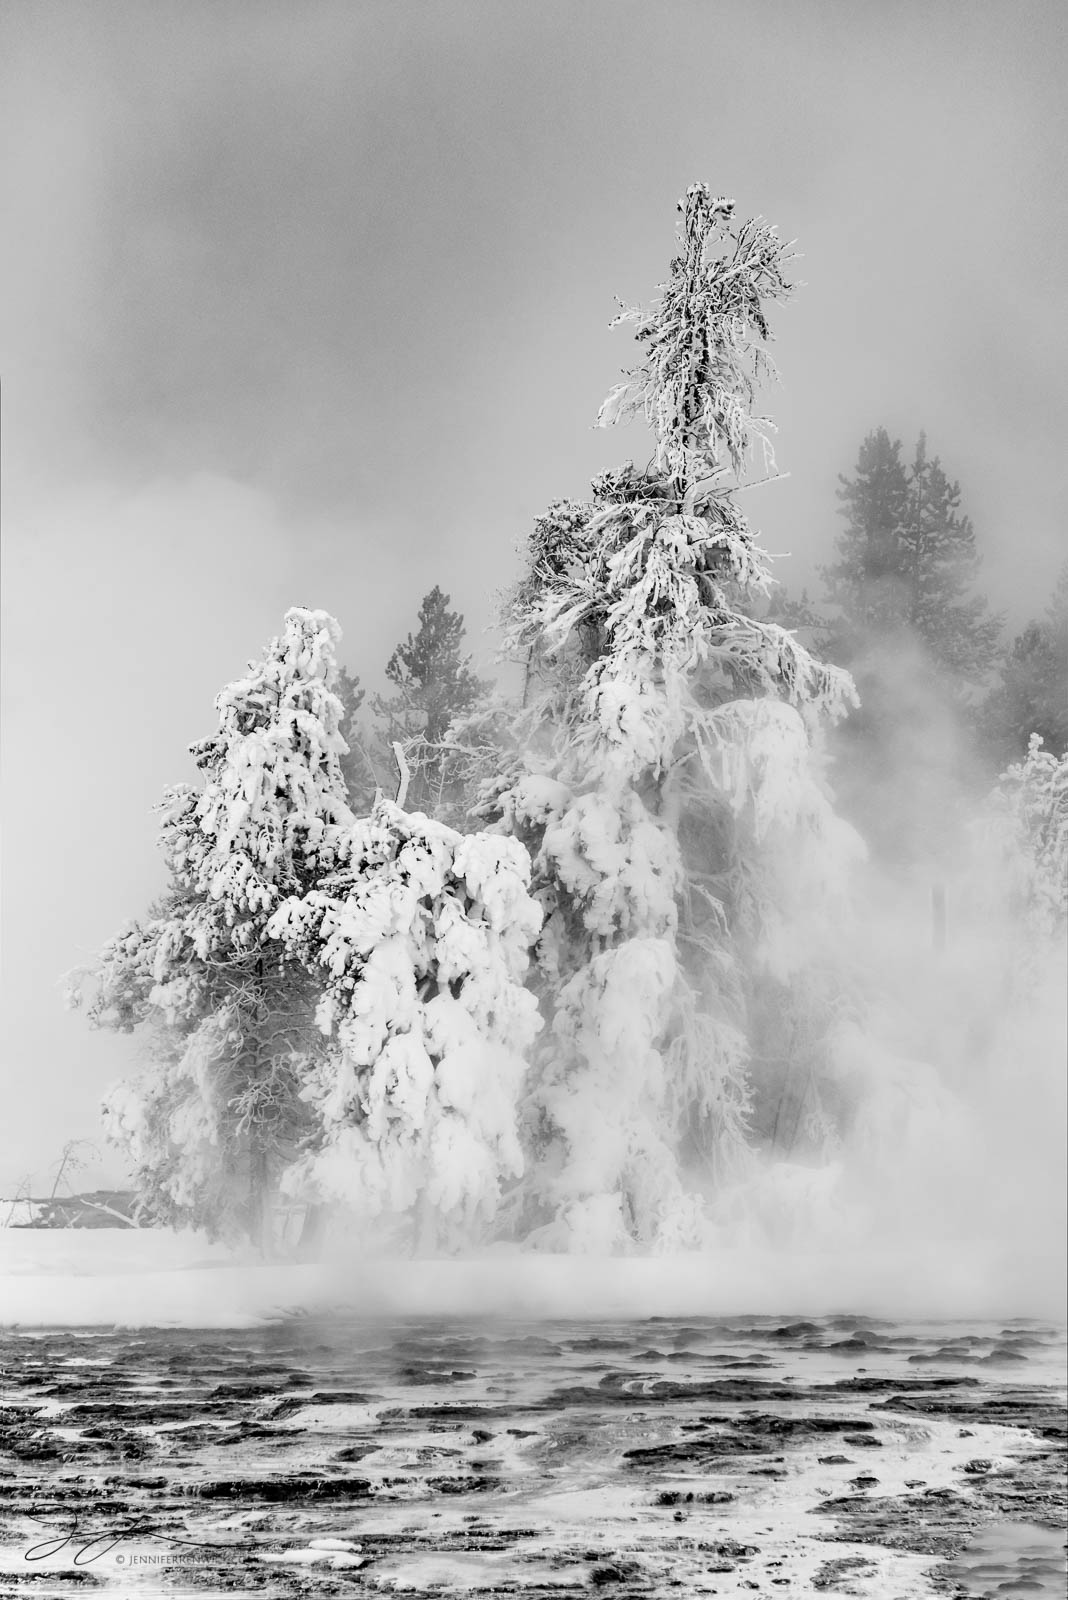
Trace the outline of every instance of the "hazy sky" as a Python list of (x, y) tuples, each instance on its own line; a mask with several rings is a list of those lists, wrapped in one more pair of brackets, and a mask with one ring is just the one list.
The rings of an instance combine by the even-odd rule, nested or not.
[(591, 433), (599, 401), (632, 356), (625, 332), (608, 333), (615, 298), (646, 300), (668, 269), (676, 198), (699, 178), (798, 239), (804, 288), (777, 319), (783, 388), (768, 397), (788, 478), (747, 503), (791, 589), (810, 582), (835, 533), (834, 484), (874, 425), (913, 440), (920, 427), (962, 489), (984, 553), (987, 589), (1016, 625), (1038, 611), (1065, 550), (1068, 338), (1065, 201), (1068, 10), (1058, 3), (608, 0), (139, 2), (0, 0), (0, 362), (3, 378), (3, 1107), (0, 1195), (30, 1168), (42, 1174), (68, 1136), (93, 1133), (100, 1091), (131, 1059), (131, 1048), (61, 1010), (61, 978), (163, 886), (151, 809), (164, 785), (193, 775), (183, 747), (213, 729), (212, 697), (278, 629), (287, 604), (326, 606), (343, 622), (347, 663), (373, 680), (435, 581), (464, 609), (477, 649), (533, 516), (608, 464), (648, 453), (641, 432)]

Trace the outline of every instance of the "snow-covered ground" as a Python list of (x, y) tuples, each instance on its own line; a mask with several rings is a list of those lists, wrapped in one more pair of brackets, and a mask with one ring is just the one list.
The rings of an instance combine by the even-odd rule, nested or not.
[(768, 1314), (817, 1315), (836, 1310), (889, 1317), (1064, 1317), (1063, 1274), (1032, 1259), (1024, 1247), (1011, 1256), (984, 1249), (898, 1248), (782, 1252), (740, 1247), (714, 1253), (638, 1258), (563, 1256), (499, 1249), (478, 1256), (444, 1259), (382, 1259), (354, 1256), (337, 1249), (321, 1264), (269, 1263), (213, 1243), (203, 1235), (162, 1230), (0, 1230), (0, 1326), (131, 1326), (244, 1327), (296, 1310), (319, 1311), (335, 1307), (372, 1316), (483, 1314), (526, 1318)]

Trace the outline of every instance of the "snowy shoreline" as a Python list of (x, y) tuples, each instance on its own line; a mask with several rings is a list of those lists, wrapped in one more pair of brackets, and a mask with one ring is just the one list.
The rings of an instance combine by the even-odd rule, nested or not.
[(789, 1253), (753, 1248), (657, 1257), (563, 1256), (503, 1249), (455, 1258), (364, 1258), (336, 1253), (319, 1264), (270, 1263), (228, 1251), (202, 1235), (161, 1230), (26, 1230), (0, 1229), (0, 1325), (10, 1327), (170, 1326), (247, 1327), (288, 1315), (337, 1310), (375, 1317), (514, 1317), (524, 1319), (674, 1316), (819, 1315), (830, 1310), (872, 1316), (956, 1321), (980, 1317), (1064, 1319), (1063, 1266), (974, 1248), (948, 1252), (945, 1246)]

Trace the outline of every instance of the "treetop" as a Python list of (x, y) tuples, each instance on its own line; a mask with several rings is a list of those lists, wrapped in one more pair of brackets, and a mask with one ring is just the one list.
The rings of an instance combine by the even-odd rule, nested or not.
[(771, 420), (749, 413), (759, 383), (775, 373), (765, 347), (772, 338), (765, 311), (766, 302), (787, 300), (792, 288), (784, 273), (793, 251), (762, 218), (752, 218), (732, 230), (734, 201), (712, 196), (706, 184), (694, 184), (680, 203), (683, 252), (672, 259), (669, 278), (649, 309), (624, 307), (611, 326), (631, 322), (646, 359), (612, 390), (598, 412), (598, 427), (644, 415), (656, 438), (655, 467), (686, 485), (729, 467), (739, 477), (755, 438), (761, 439), (767, 471), (772, 469)]

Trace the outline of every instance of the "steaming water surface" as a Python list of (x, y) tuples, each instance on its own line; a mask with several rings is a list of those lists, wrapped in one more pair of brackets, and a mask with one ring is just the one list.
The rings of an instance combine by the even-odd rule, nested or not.
[[(96, 1589), (122, 1595), (438, 1594), (452, 1590), (562, 1596), (605, 1589), (626, 1594), (845, 1594), (882, 1596), (1064, 1593), (1065, 1332), (1042, 1322), (909, 1324), (843, 1316), (514, 1324), (298, 1318), (247, 1331), (102, 1330), (3, 1333), (5, 1386), (0, 1422), (4, 1499), (0, 1594), (68, 1595)], [(34, 1545), (72, 1541), (37, 1561)]]

